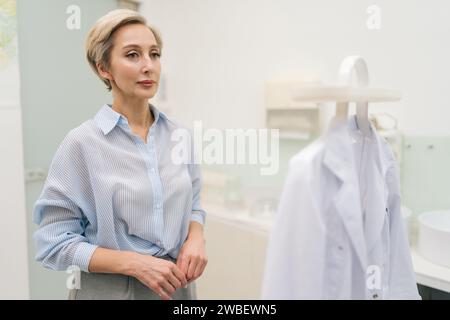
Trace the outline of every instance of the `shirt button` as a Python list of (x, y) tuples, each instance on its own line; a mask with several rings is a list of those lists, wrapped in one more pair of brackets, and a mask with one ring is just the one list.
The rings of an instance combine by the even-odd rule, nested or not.
[(341, 251), (343, 251), (343, 246), (338, 246), (338, 249)]
[(376, 299), (378, 298), (378, 294), (374, 293), (376, 294), (373, 294), (373, 298)]

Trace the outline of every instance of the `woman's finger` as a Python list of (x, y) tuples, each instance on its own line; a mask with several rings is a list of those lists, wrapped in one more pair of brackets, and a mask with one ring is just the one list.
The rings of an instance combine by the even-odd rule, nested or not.
[(190, 279), (194, 277), (194, 273), (197, 266), (199, 262), (198, 258), (191, 258), (189, 264), (187, 274), (187, 278), (189, 282)]
[(168, 276), (167, 280), (175, 289), (175, 290), (182, 287), (182, 282), (172, 273)]
[(177, 266), (176, 265), (173, 269), (173, 273), (176, 278), (181, 282), (181, 286), (183, 287), (186, 286), (187, 282), (186, 276), (184, 272)]
[(161, 299), (166, 300), (172, 300), (171, 296), (165, 291), (162, 287), (158, 286), (155, 291), (161, 298)]
[(195, 278), (199, 278), (202, 275), (207, 263), (206, 260), (202, 259), (195, 271)]
[(179, 256), (177, 261), (177, 265), (181, 271), (182, 272), (186, 275), (188, 271), (189, 261), (189, 257), (183, 254)]
[(175, 293), (176, 289), (168, 280), (163, 280), (161, 284), (162, 289), (170, 296), (171, 296)]

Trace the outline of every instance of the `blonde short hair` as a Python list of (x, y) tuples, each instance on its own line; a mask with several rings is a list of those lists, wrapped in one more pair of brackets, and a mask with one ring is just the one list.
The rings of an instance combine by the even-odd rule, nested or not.
[(127, 9), (116, 9), (98, 19), (92, 28), (89, 32), (85, 42), (86, 54), (87, 59), (91, 67), (100, 79), (106, 84), (108, 91), (111, 91), (112, 87), (110, 81), (102, 77), (99, 73), (97, 67), (97, 63), (102, 64), (105, 68), (109, 68), (110, 62), (110, 55), (113, 44), (113, 35), (120, 27), (131, 24), (142, 24), (148, 27), (152, 32), (161, 51), (162, 49), (162, 40), (158, 31), (154, 28), (148, 25), (146, 19), (141, 15), (135, 11)]

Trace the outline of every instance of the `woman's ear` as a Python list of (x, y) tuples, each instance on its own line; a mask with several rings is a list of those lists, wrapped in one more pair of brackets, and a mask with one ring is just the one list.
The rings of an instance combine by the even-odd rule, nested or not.
[(112, 81), (113, 79), (112, 75), (106, 70), (102, 64), (98, 63), (97, 63), (96, 67), (101, 77), (106, 79)]

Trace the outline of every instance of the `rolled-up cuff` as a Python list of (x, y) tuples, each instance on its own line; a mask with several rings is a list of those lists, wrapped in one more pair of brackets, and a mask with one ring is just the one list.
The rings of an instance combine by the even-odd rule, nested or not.
[(89, 266), (90, 260), (94, 252), (98, 246), (96, 245), (91, 244), (87, 242), (80, 242), (76, 250), (73, 258), (72, 265), (79, 266), (80, 270), (85, 272), (89, 272), (88, 268)]
[(202, 225), (204, 225), (205, 221), (205, 216), (204, 212), (198, 211), (192, 211), (192, 212), (191, 216), (190, 221), (195, 221), (201, 224)]

